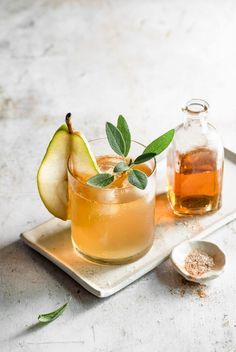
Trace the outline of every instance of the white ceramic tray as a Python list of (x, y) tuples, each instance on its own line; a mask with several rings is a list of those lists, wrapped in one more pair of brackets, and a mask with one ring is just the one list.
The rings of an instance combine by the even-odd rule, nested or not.
[(158, 164), (157, 179), (158, 188), (156, 220), (157, 224), (154, 243), (151, 249), (144, 257), (133, 263), (119, 266), (105, 265), (100, 265), (89, 262), (77, 254), (73, 248), (70, 237), (70, 223), (55, 218), (35, 228), (30, 231), (24, 232), (21, 236), (24, 242), (47, 258), (63, 270), (81, 285), (93, 294), (99, 297), (107, 297), (122, 289), (154, 268), (164, 260), (170, 253), (173, 248), (182, 241), (192, 238), (203, 238), (227, 223), (236, 218), (236, 188), (235, 184), (236, 176), (236, 155), (226, 150), (224, 181), (223, 192), (223, 206), (217, 213), (203, 217), (179, 218), (174, 216), (169, 206), (163, 189), (165, 181), (165, 165), (163, 160)]

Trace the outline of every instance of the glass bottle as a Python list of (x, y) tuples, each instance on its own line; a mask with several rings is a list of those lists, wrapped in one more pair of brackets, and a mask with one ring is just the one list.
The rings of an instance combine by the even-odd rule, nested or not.
[(184, 115), (184, 123), (177, 127), (173, 141), (168, 153), (167, 160), (168, 196), (170, 203), (175, 214), (180, 215), (201, 215), (218, 210), (221, 206), (221, 198), (223, 171), (224, 149), (221, 140), (214, 127), (207, 122), (207, 117), (209, 106), (206, 101), (198, 99), (191, 99), (183, 109)]

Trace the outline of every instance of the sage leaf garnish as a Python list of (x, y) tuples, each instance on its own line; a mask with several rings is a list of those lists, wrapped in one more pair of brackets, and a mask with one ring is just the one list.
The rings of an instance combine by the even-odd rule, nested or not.
[(106, 126), (106, 132), (107, 138), (111, 147), (118, 155), (123, 156), (125, 155), (126, 145), (123, 137), (121, 133), (118, 128), (111, 123), (107, 121)]
[(98, 174), (92, 177), (86, 182), (87, 184), (97, 188), (101, 188), (105, 187), (110, 184), (114, 181), (114, 176), (108, 173), (100, 173), (102, 174)]
[(56, 319), (61, 315), (62, 315), (67, 307), (69, 302), (67, 302), (59, 308), (54, 311), (50, 312), (51, 313), (40, 314), (38, 317), (39, 322), (45, 323), (49, 323)]
[(146, 153), (144, 154), (143, 154), (137, 157), (133, 162), (133, 164), (140, 164), (152, 159), (153, 158), (157, 155), (154, 153)]
[(125, 142), (125, 147), (124, 156), (126, 157), (128, 154), (130, 149), (131, 143), (131, 136), (129, 128), (127, 122), (123, 116), (121, 115), (119, 115), (117, 125), (117, 127), (121, 133)]
[(116, 166), (115, 166), (113, 171), (116, 173), (119, 172), (123, 172), (128, 170), (129, 168), (129, 167), (126, 163), (121, 161), (122, 162), (117, 163)]
[(133, 185), (142, 190), (144, 190), (146, 188), (147, 184), (147, 177), (145, 173), (139, 170), (133, 169), (128, 174), (128, 179), (129, 183)]
[(134, 160), (130, 157), (126, 159), (129, 153), (131, 145), (131, 134), (126, 119), (120, 114), (117, 121), (117, 127), (108, 121), (106, 124), (106, 133), (109, 144), (115, 153), (123, 157), (114, 167), (112, 173), (102, 173), (94, 176), (87, 180), (87, 184), (97, 188), (102, 188), (107, 186), (113, 182), (116, 176), (116, 174), (123, 173), (127, 175), (129, 183), (142, 190), (146, 188), (148, 180), (147, 176), (144, 172), (139, 170), (135, 165), (144, 163), (154, 158), (167, 148), (174, 136), (175, 131), (173, 128), (149, 144), (145, 149), (141, 155), (137, 156)]
[(156, 139), (147, 146), (144, 151), (143, 154), (150, 153), (154, 153), (157, 155), (159, 154), (166, 149), (171, 142), (174, 136), (175, 131), (176, 130), (172, 129), (170, 130)]

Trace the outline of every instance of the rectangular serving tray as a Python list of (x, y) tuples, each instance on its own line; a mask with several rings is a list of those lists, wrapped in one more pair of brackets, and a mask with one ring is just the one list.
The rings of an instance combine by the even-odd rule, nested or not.
[(200, 217), (176, 217), (171, 210), (166, 197), (165, 188), (165, 160), (158, 162), (157, 171), (157, 179), (158, 191), (157, 196), (156, 219), (157, 225), (155, 235), (154, 244), (148, 253), (142, 258), (133, 263), (124, 265), (99, 265), (88, 261), (76, 253), (72, 245), (70, 234), (70, 223), (54, 218), (29, 231), (22, 233), (21, 237), (24, 242), (38, 252), (55, 264), (69, 275), (82, 286), (90, 292), (98, 297), (106, 297), (115, 293), (136, 280), (154, 268), (167, 258), (174, 247), (185, 240), (192, 239), (202, 239), (210, 234), (222, 226), (236, 218), (236, 188), (235, 184), (236, 178), (236, 155), (229, 150), (225, 150), (225, 166), (223, 192), (223, 204), (221, 209), (217, 212), (213, 214)]

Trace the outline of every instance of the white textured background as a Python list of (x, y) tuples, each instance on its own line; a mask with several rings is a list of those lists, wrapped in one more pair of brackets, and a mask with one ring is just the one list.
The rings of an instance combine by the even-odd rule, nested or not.
[[(133, 137), (143, 142), (147, 142), (180, 122), (182, 117), (180, 109), (186, 100), (195, 97), (205, 98), (211, 105), (211, 122), (218, 127), (227, 146), (235, 147), (236, 123), (236, 2), (227, 0), (161, 0), (131, 1), (77, 0), (0, 0), (0, 125), (1, 129), (0, 148), (0, 209), (1, 219), (0, 242), (0, 350), (5, 352), (32, 351), (48, 352), (59, 351), (102, 352), (179, 351), (183, 352), (214, 351), (236, 352), (236, 221), (216, 233), (212, 238), (222, 245), (229, 257), (227, 272), (207, 289), (208, 296), (201, 300), (191, 288), (187, 288), (185, 294), (181, 297), (182, 287), (181, 280), (167, 262), (140, 280), (114, 296), (103, 300), (93, 297), (57, 268), (22, 244), (18, 238), (21, 231), (31, 228), (50, 217), (39, 200), (35, 180), (37, 168), (50, 138), (68, 111), (73, 113), (76, 127), (84, 131), (88, 138), (104, 136), (104, 121), (113, 121), (120, 112), (125, 115), (132, 127)], [(65, 301), (72, 295), (70, 307), (61, 318), (45, 328), (34, 326), (38, 314), (53, 309)]]

